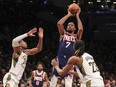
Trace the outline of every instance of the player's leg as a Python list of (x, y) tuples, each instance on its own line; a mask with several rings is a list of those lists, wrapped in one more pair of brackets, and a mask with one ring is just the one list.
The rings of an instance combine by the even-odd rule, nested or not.
[(50, 83), (50, 87), (56, 87), (57, 81), (58, 80), (56, 76), (54, 74), (53, 77), (51, 79)]
[(67, 75), (69, 76), (67, 76), (63, 79), (65, 79), (65, 87), (72, 87), (73, 80), (73, 76)]
[(52, 71), (52, 75), (50, 83), (50, 87), (56, 87), (58, 78), (57, 79), (58, 74), (55, 68), (53, 68)]

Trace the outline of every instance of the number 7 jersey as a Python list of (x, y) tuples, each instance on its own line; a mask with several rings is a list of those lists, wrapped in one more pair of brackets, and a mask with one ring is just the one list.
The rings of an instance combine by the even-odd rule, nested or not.
[(62, 67), (64, 67), (66, 64), (68, 60), (74, 53), (74, 44), (77, 39), (76, 35), (75, 34), (71, 34), (66, 32), (60, 39), (60, 43), (58, 53), (56, 59), (57, 57), (59, 61), (59, 65)]

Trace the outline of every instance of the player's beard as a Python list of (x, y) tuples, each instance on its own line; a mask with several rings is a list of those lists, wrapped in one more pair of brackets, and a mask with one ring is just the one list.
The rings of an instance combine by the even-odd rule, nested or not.
[(69, 28), (70, 29), (67, 29), (68, 34), (69, 33), (72, 33), (73, 31), (73, 30)]

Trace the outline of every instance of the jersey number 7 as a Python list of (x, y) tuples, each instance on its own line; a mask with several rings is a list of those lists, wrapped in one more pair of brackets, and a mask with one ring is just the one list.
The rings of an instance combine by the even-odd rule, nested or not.
[(68, 48), (71, 43), (72, 42), (66, 42), (66, 48)]

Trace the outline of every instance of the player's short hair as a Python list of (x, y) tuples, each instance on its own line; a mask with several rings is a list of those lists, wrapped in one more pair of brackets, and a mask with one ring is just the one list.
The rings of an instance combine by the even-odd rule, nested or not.
[(37, 68), (40, 63), (44, 68), (44, 64), (42, 62), (38, 62), (37, 64)]
[(75, 56), (79, 56), (83, 55), (85, 47), (85, 45), (84, 41), (80, 40), (77, 40), (75, 43), (74, 47), (75, 51), (78, 50), (79, 50), (79, 53)]
[(76, 27), (74, 21), (73, 23), (72, 21), (67, 24), (68, 26), (70, 23), (74, 24), (74, 27)]

